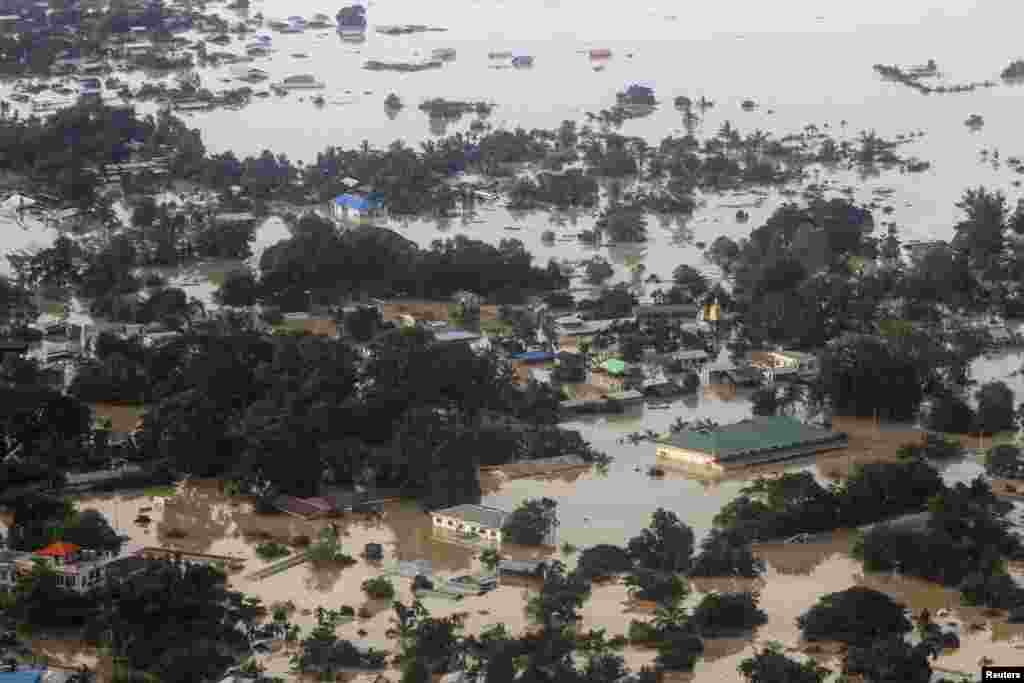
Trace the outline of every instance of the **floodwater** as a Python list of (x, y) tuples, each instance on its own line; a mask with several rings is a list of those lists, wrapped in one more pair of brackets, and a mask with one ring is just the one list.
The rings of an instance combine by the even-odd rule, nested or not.
[[(825, 172), (812, 181), (855, 186), (854, 199), (870, 202), (885, 187), (894, 191), (885, 201), (904, 239), (947, 239), (959, 214), (954, 204), (964, 189), (981, 184), (1006, 192), (1012, 205), (1020, 195), (1012, 169), (980, 159), (980, 150), (998, 148), (1003, 158), (1024, 153), (1016, 144), (1024, 91), (1007, 85), (960, 94), (923, 96), (903, 86), (882, 81), (870, 70), (873, 63), (919, 64), (933, 57), (952, 83), (991, 79), (1012, 59), (1024, 8), (1012, 3), (914, 0), (898, 3), (804, 0), (772, 5), (744, 0), (717, 2), (690, 16), (664, 0), (629, 9), (574, 0), (474, 1), (434, 4), (382, 0), (369, 5), (370, 30), (363, 44), (344, 43), (332, 30), (273, 36), (274, 55), (251, 64), (271, 72), (272, 81), (293, 73), (311, 73), (327, 83), (325, 108), (317, 108), (302, 93), (256, 101), (241, 112), (225, 110), (187, 115), (188, 125), (199, 128), (210, 151), (255, 154), (266, 148), (309, 163), (326, 146), (386, 145), (399, 137), (413, 147), (439, 133), (416, 104), (433, 96), (494, 101), (490, 124), (548, 128), (615, 104), (615, 92), (636, 81), (653, 86), (662, 104), (653, 115), (625, 123), (620, 132), (656, 142), (668, 134), (682, 134), (682, 121), (670, 102), (677, 94), (716, 100), (697, 133), (711, 136), (726, 119), (745, 133), (757, 128), (782, 136), (814, 123), (842, 140), (870, 128), (885, 138), (920, 130), (926, 133), (899, 151), (932, 162), (931, 170), (921, 174)], [(568, 424), (616, 459), (606, 474), (584, 470), (516, 480), (489, 473), (484, 479), (484, 503), (509, 508), (529, 497), (548, 496), (559, 501), (559, 539), (583, 547), (598, 542), (621, 543), (644, 527), (656, 506), (672, 509), (702, 536), (717, 511), (756, 473), (806, 468), (827, 481), (861, 461), (890, 457), (896, 446), (915, 437), (911, 426), (836, 421), (854, 439), (850, 449), (833, 456), (726, 477), (702, 477), (665, 465), (666, 477), (652, 480), (645, 472), (656, 461), (652, 444), (619, 444), (629, 432), (651, 429), (663, 433), (677, 417), (728, 422), (751, 415), (746, 394), (709, 386), (663, 410), (636, 407), (621, 415), (586, 418)], [(271, 602), (292, 599), (301, 610), (366, 604), (358, 585), (378, 570), (364, 562), (339, 572), (302, 565), (255, 583), (244, 577), (265, 564), (252, 551), (265, 535), (282, 540), (315, 533), (324, 523), (260, 515), (202, 482), (166, 499), (127, 494), (83, 498), (79, 505), (101, 510), (135, 542), (246, 558), (246, 569), (232, 576), (233, 586)], [(791, 647), (799, 646), (794, 620), (822, 594), (861, 583), (885, 590), (919, 610), (950, 609), (950, 622), (988, 626), (962, 635), (963, 647), (938, 659), (938, 667), (974, 673), (981, 657), (1011, 662), (1023, 644), (1020, 628), (960, 607), (956, 592), (906, 579), (863, 575), (848, 554), (850, 537), (838, 533), (831, 541), (804, 546), (761, 546), (770, 570), (757, 585), (770, 620), (753, 638), (712, 641), (696, 672), (697, 680), (737, 681), (736, 667), (756, 643), (777, 639)], [(456, 219), (395, 221), (389, 225), (420, 244), (461, 233), (493, 243), (511, 237), (521, 240), (539, 261), (602, 254), (619, 267), (637, 258), (662, 278), (683, 262), (714, 274), (695, 242), (748, 235), (785, 197), (771, 190), (710, 197), (687, 221), (651, 217), (647, 245), (588, 248), (571, 241), (541, 242), (543, 229), (567, 236), (593, 226), (591, 213), (513, 213), (493, 205)], [(413, 504), (390, 504), (382, 523), (347, 522), (344, 527), (351, 555), (369, 541), (385, 543), (386, 559), (430, 559), (441, 574), (479, 570), (472, 550), (433, 540), (427, 518)], [(428, 602), (435, 615), (467, 610), (469, 630), (504, 622), (513, 632), (525, 628), (523, 585), (505, 585), (485, 599)], [(584, 611), (585, 626), (623, 633), (631, 616), (623, 613), (623, 586), (598, 587)], [(440, 69), (411, 75), (361, 70), (362, 61), (429, 54), (436, 47), (455, 47), (458, 57)], [(49, 227), (0, 217), (0, 250), (43, 246), (57, 234)], [(1022, 396), (1021, 353), (1014, 350), (977, 361), (973, 375), (979, 380), (1002, 379)], [(238, 264), (213, 262), (176, 270), (172, 282), (199, 279), (185, 290), (208, 303), (216, 273)], [(269, 18), (338, 10), (317, 0), (262, 0), (251, 7)], [(353, 638), (364, 628), (369, 640), (383, 644), (390, 614), (381, 605), (375, 617), (339, 627), (339, 636)], [(493, 69), (487, 53), (503, 49), (536, 56), (534, 69)], [(372, 31), (384, 23), (419, 23), (446, 27), (448, 32), (389, 37)], [(67, 661), (88, 661), (89, 653), (72, 643), (51, 643), (44, 649)], [(946, 466), (949, 481), (968, 480), (982, 471), (975, 458)], [(260, 227), (256, 250), (289, 235), (279, 218)], [(600, 73), (580, 51), (601, 47), (614, 51)], [(408, 105), (392, 120), (385, 116), (383, 98), (393, 91)], [(200, 73), (206, 86), (220, 89), (227, 67)], [(972, 112), (985, 116), (985, 127), (972, 133), (962, 123)], [(632, 667), (651, 661), (652, 653), (632, 649), (626, 654)], [(149, 529), (133, 524), (141, 507), (152, 507)], [(739, 203), (750, 213), (750, 222), (741, 226), (732, 217)], [(284, 671), (287, 657), (280, 653), (266, 662), (273, 671)], [(761, 104), (754, 112), (742, 112), (738, 103), (748, 97)], [(448, 133), (467, 129), (473, 115), (447, 126)], [(701, 581), (697, 590), (724, 588), (720, 582)], [(401, 599), (410, 600), (408, 581), (401, 579)], [(299, 613), (294, 618), (307, 628), (313, 617)], [(183, 530), (185, 538), (169, 539), (170, 530)], [(505, 549), (518, 557), (535, 551)]]
[[(634, 81), (653, 85), (662, 104), (652, 116), (626, 122), (620, 132), (656, 142), (670, 133), (682, 134), (682, 121), (670, 102), (675, 95), (707, 96), (717, 103), (707, 114), (698, 134), (712, 135), (726, 119), (745, 132), (759, 129), (781, 136), (814, 124), (837, 138), (855, 138), (861, 130), (874, 130), (885, 138), (922, 130), (925, 134), (899, 150), (932, 162), (930, 171), (904, 176), (895, 171), (862, 178), (856, 171), (823, 172), (817, 182), (831, 179), (833, 189), (852, 184), (857, 201), (871, 201), (874, 189), (893, 188), (886, 201), (905, 239), (948, 238), (960, 211), (953, 206), (965, 188), (981, 185), (1006, 191), (1012, 203), (1020, 195), (1012, 169), (980, 158), (981, 149), (1000, 150), (1003, 159), (1024, 153), (1014, 145), (1024, 90), (1008, 84), (966, 93), (924, 96), (902, 85), (883, 82), (870, 68), (875, 62), (911, 65), (935, 58), (948, 83), (998, 79), (998, 72), (1017, 55), (1011, 47), (1024, 9), (1012, 3), (954, 1), (940, 4), (918, 0), (902, 3), (794, 2), (770, 9), (749, 0), (733, 0), (702, 9), (699, 16), (677, 15), (677, 5), (660, 0), (632, 9), (627, 23), (619, 6), (596, 7), (581, 0), (528, 0), (518, 3), (461, 1), (443, 5), (381, 0), (368, 7), (370, 26), (364, 44), (344, 43), (333, 30), (310, 30), (298, 35), (273, 34), (274, 53), (253, 63), (277, 80), (289, 74), (307, 72), (326, 82), (327, 105), (318, 109), (301, 93), (255, 101), (241, 112), (228, 109), (187, 114), (188, 125), (199, 128), (210, 151), (257, 154), (265, 148), (308, 163), (329, 144), (357, 148), (364, 140), (379, 148), (399, 138), (413, 147), (432, 136), (428, 117), (416, 105), (433, 96), (492, 101), (497, 105), (488, 121), (497, 126), (552, 127), (614, 105), (615, 93)], [(678, 263), (691, 263), (712, 272), (694, 242), (710, 243), (719, 235), (744, 236), (785, 198), (772, 191), (722, 197), (712, 195), (688, 222), (652, 220), (643, 258), (648, 272), (666, 277)], [(520, 238), (537, 258), (576, 258), (590, 250), (570, 241), (544, 245), (539, 237), (546, 228), (567, 236), (593, 226), (591, 214), (513, 213), (498, 207), (481, 207), (476, 214), (452, 220), (410, 220), (391, 224), (419, 244), (461, 232), (493, 243), (504, 237)], [(439, 46), (456, 48), (457, 58), (438, 70), (409, 74), (365, 71), (363, 61), (426, 54)], [(263, 0), (250, 9), (269, 18), (337, 11), (319, 0)], [(503, 50), (534, 55), (537, 63), (533, 69), (494, 69), (487, 52)], [(373, 27), (393, 23), (419, 23), (448, 28), (446, 32), (387, 37)], [(601, 47), (613, 50), (604, 70), (595, 73), (584, 50)], [(392, 120), (385, 116), (383, 98), (393, 91), (408, 105)], [(217, 90), (231, 67), (201, 70), (204, 85)], [(25, 236), (6, 221), (2, 248), (15, 247)], [(984, 115), (985, 127), (973, 133), (962, 124), (972, 112)], [(735, 206), (746, 203), (751, 222), (741, 226), (734, 219)], [(738, 104), (747, 97), (761, 104), (755, 111), (743, 112)], [(467, 129), (473, 114), (449, 126), (447, 133)], [(964, 36), (976, 36), (971, 50), (958, 49)], [(146, 79), (173, 82), (174, 75), (148, 74)], [(599, 250), (621, 264), (614, 247)], [(246, 16), (219, 9), (223, 15), (239, 20)], [(238, 40), (225, 49), (239, 52)]]
[[(443, 577), (482, 571), (473, 548), (434, 538), (429, 517), (413, 502), (386, 503), (384, 518), (375, 521), (352, 515), (340, 521), (346, 553), (358, 556), (367, 542), (383, 543), (386, 555), (382, 564), (364, 561), (344, 570), (301, 565), (256, 581), (249, 574), (269, 564), (255, 556), (254, 547), (267, 539), (289, 544), (299, 535), (315, 537), (328, 521), (307, 521), (285, 515), (258, 515), (247, 501), (226, 497), (215, 482), (200, 481), (182, 484), (174, 496), (151, 496), (138, 492), (85, 496), (76, 500), (79, 509), (98, 509), (135, 544), (244, 559), (244, 569), (230, 572), (231, 585), (270, 604), (291, 599), (298, 607), (292, 618), (306, 630), (314, 624), (315, 607), (366, 606), (374, 616), (338, 627), (339, 637), (366, 640), (387, 649), (391, 612), (387, 604), (366, 599), (359, 585), (397, 560), (429, 559), (436, 574)], [(762, 544), (756, 549), (769, 565), (765, 576), (755, 581), (695, 579), (692, 600), (711, 590), (758, 590), (770, 621), (750, 637), (708, 640), (708, 651), (694, 672), (697, 680), (739, 681), (735, 666), (757, 646), (774, 639), (791, 648), (802, 648), (794, 620), (823, 594), (864, 584), (886, 592), (918, 611), (950, 610), (943, 620), (957, 625), (961, 633), (962, 649), (942, 656), (935, 665), (949, 670), (973, 671), (981, 656), (1005, 662), (1015, 647), (1024, 648), (1024, 629), (981, 611), (961, 608), (957, 592), (908, 578), (863, 574), (849, 554), (853, 536), (848, 532), (837, 532), (826, 540), (806, 545)], [(560, 540), (584, 546), (598, 542), (622, 544), (645, 526), (655, 505), (672, 508), (702, 536), (718, 508), (732, 498), (743, 482), (739, 479), (710, 484), (672, 473), (660, 481), (632, 471), (632, 463), (652, 460), (650, 453), (618, 462), (607, 475), (572, 473), (510, 481), (493, 474), (485, 475), (486, 503), (511, 507), (526, 497), (545, 495), (560, 501)], [(532, 584), (513, 579), (485, 598), (470, 597), (458, 602), (427, 597), (424, 602), (435, 616), (464, 613), (468, 633), (500, 622), (516, 634), (530, 627), (523, 610)], [(582, 612), (584, 628), (605, 628), (610, 635), (625, 634), (630, 619), (646, 617), (629, 606), (625, 585), (615, 583), (597, 586)], [(78, 644), (60, 641), (40, 641), (41, 651), (64, 663), (93, 663), (96, 654)], [(518, 559), (556, 557), (573, 567), (576, 556), (554, 548), (531, 549), (505, 545), (502, 553)], [(979, 464), (965, 460), (946, 473), (955, 481), (979, 474)], [(624, 655), (632, 668), (652, 662), (654, 652), (630, 647)], [(280, 651), (262, 658), (271, 671), (285, 673), (289, 652)], [(401, 601), (412, 600), (409, 579), (395, 578)], [(143, 508), (153, 522), (143, 527), (133, 522)], [(880, 441), (888, 431), (875, 425), (859, 425), (866, 432), (879, 429)], [(805, 465), (821, 472), (824, 463)], [(842, 426), (855, 434), (856, 423)], [(898, 430), (901, 438), (911, 432)]]

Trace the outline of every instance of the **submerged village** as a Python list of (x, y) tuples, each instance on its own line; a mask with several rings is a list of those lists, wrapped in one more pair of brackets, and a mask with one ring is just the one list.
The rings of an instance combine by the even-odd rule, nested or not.
[[(624, 82), (609, 107), (548, 129), (499, 126), (488, 119), (496, 103), (430, 98), (419, 104), (435, 137), (421, 144), (330, 146), (305, 163), (273, 149), (252, 157), (221, 150), (188, 116), (278, 97), (326, 107), (318, 75), (296, 73), (278, 82), (255, 64), (283, 36), (324, 29), (357, 46), (372, 31), (399, 39), (445, 29), (419, 24), (371, 26), (366, 6), (277, 21), (249, 11), (249, 4), (0, 0), (0, 225), (7, 265), (0, 280), (0, 683), (349, 681), (363, 683), (826, 683), (949, 683), (980, 680), (982, 667), (1020, 664), (1024, 643), (1024, 544), (1019, 527), (1024, 473), (1020, 367), (1024, 330), (1024, 202), (1009, 187), (959, 187), (948, 240), (908, 239), (897, 222), (893, 188), (859, 192), (853, 185), (872, 176), (911, 186), (932, 164), (910, 153), (923, 130), (884, 135), (840, 121), (784, 134), (701, 124), (719, 106), (709, 98)], [(928, 97), (962, 96), (1019, 81), (1024, 61), (1013, 61), (995, 80), (947, 83), (932, 59), (919, 67), (873, 66), (880, 77)], [(448, 68), (456, 50), (443, 47), (416, 61), (366, 60), (363, 69), (411, 74)], [(655, 142), (620, 131), (664, 108), (675, 112), (682, 129)], [(471, 231), (496, 206), (518, 218), (490, 241)], [(727, 207), (726, 221), (691, 221), (712, 198), (757, 197)], [(233, 87), (215, 92), (197, 69), (231, 64)], [(524, 50), (487, 54), (508, 69), (532, 69), (535, 56)], [(405, 219), (446, 225), (444, 238), (418, 242)], [(589, 69), (602, 74), (614, 52), (596, 46), (585, 54)], [(400, 93), (380, 97), (390, 119), (405, 106)], [(974, 113), (962, 125), (974, 132), (986, 123)], [(463, 131), (445, 132), (463, 117), (476, 117)], [(1009, 155), (1003, 164), (1018, 175), (1024, 163)], [(679, 243), (696, 257), (673, 261)], [(740, 113), (763, 108), (743, 98)]]

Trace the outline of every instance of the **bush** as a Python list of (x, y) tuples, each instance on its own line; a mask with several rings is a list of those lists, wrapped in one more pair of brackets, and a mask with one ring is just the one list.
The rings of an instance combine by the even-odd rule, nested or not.
[(804, 638), (809, 641), (832, 640), (854, 645), (868, 645), (877, 639), (906, 633), (913, 628), (905, 613), (905, 607), (885, 594), (868, 588), (860, 586), (822, 596), (815, 605), (796, 620)]
[(388, 600), (393, 599), (396, 594), (395, 588), (391, 581), (384, 577), (377, 577), (366, 580), (362, 583), (361, 588), (370, 598), (384, 600)]
[(636, 569), (626, 580), (626, 585), (630, 587), (631, 596), (636, 599), (667, 604), (675, 604), (684, 599), (688, 593), (688, 587), (676, 574), (642, 569)]
[(721, 637), (751, 630), (767, 622), (767, 615), (758, 606), (758, 594), (750, 592), (741, 592), (737, 593), (710, 593), (703, 598), (692, 614), (692, 623), (704, 637)]
[(636, 645), (652, 645), (661, 641), (661, 635), (658, 629), (650, 622), (644, 622), (637, 620), (631, 620), (628, 629), (628, 638), (631, 644)]
[(258, 556), (264, 560), (269, 561), (285, 557), (291, 554), (291, 550), (287, 546), (273, 542), (264, 542), (256, 546), (255, 551)]

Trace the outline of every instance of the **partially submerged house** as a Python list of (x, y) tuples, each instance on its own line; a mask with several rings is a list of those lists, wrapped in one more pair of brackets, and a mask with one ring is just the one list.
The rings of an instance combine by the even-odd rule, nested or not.
[(636, 306), (633, 312), (638, 324), (650, 324), (660, 321), (675, 324), (683, 322), (696, 322), (702, 310), (698, 304), (651, 304)]
[(333, 217), (338, 220), (360, 220), (369, 218), (382, 217), (386, 215), (383, 197), (378, 193), (370, 193), (366, 195), (350, 193), (346, 193), (335, 197), (331, 205), (331, 212)]
[(672, 460), (716, 470), (785, 460), (848, 447), (847, 434), (805, 424), (787, 416), (762, 416), (715, 428), (687, 430), (671, 434), (655, 442), (657, 455)]
[(271, 502), (274, 507), (284, 513), (307, 520), (326, 517), (335, 512), (335, 504), (327, 498), (301, 498), (285, 495), (280, 495)]
[(814, 354), (800, 351), (781, 350), (779, 351), (751, 351), (748, 355), (748, 361), (751, 367), (759, 368), (770, 382), (778, 379), (809, 379), (817, 376), (820, 369), (820, 364), (818, 356)]
[(482, 539), (500, 543), (502, 539), (502, 528), (510, 513), (500, 509), (487, 506), (468, 504), (464, 504), (431, 512), (434, 529), (469, 536), (478, 536)]
[(84, 594), (105, 584), (110, 567), (124, 558), (114, 553), (84, 549), (73, 543), (57, 542), (35, 552), (0, 551), (0, 588), (11, 588), (17, 580), (17, 576), (31, 571), (36, 561), (41, 560), (57, 573), (57, 585), (62, 588)]

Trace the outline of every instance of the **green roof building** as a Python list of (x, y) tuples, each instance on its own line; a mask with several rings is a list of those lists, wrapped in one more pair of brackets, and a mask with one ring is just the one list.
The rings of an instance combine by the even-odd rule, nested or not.
[(605, 370), (609, 375), (618, 376), (624, 375), (626, 371), (626, 364), (623, 360), (617, 359), (610, 359), (601, 364), (601, 368)]
[(689, 430), (673, 434), (657, 441), (657, 455), (671, 460), (716, 470), (786, 460), (846, 447), (848, 443), (847, 434), (805, 424), (791, 417), (779, 416), (757, 417), (711, 430)]

